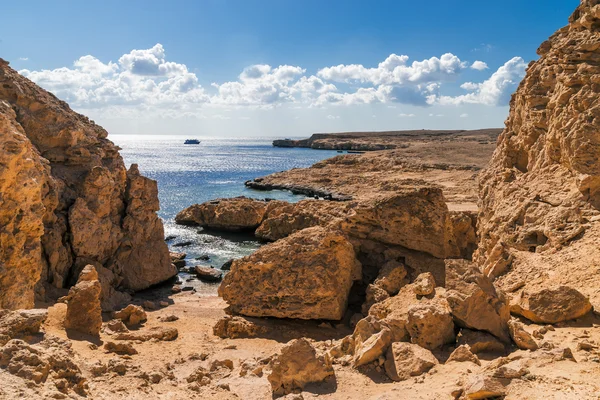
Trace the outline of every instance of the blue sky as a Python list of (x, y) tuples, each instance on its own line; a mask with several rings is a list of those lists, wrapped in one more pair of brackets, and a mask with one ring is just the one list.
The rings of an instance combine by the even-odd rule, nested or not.
[(562, 26), (580, 1), (507, 0), (502, 2), (460, 1), (241, 1), (211, 0), (162, 2), (152, 1), (55, 2), (39, 1), (6, 2), (0, 15), (0, 55), (25, 75), (69, 102), (73, 108), (95, 119), (113, 133), (225, 135), (305, 135), (319, 131), (500, 127), (508, 114), (507, 101), (540, 43)]

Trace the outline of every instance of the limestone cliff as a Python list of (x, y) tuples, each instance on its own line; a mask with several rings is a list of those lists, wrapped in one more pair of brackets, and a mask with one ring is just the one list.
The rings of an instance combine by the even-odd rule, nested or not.
[[(589, 266), (595, 264), (592, 252), (584, 251), (584, 244), (597, 238), (600, 200), (600, 106), (598, 99), (600, 91), (600, 0), (583, 0), (569, 20), (569, 25), (559, 30), (538, 48), (540, 59), (530, 64), (525, 78), (511, 99), (509, 116), (489, 166), (480, 179), (480, 206), (479, 225), (480, 243), (476, 258), (488, 276), (498, 277), (508, 273), (512, 278), (503, 278), (506, 286), (520, 287), (537, 283), (576, 283), (575, 277), (583, 282), (590, 273)], [(571, 248), (579, 247), (579, 256), (561, 256), (560, 252), (568, 243)]]
[(156, 213), (158, 206), (156, 182), (140, 176), (135, 165), (128, 173), (116, 146), (107, 139), (107, 132), (86, 117), (72, 111), (67, 104), (18, 74), (0, 59), (0, 136), (2, 140), (0, 151), (0, 182), (2, 200), (0, 204), (0, 308), (24, 308), (33, 306), (35, 286), (38, 299), (42, 299), (46, 288), (69, 288), (85, 265), (94, 264), (103, 280), (103, 302), (109, 308), (109, 290), (116, 288), (127, 290), (140, 290), (173, 276), (176, 272), (171, 265), (167, 247), (163, 240), (163, 226)]

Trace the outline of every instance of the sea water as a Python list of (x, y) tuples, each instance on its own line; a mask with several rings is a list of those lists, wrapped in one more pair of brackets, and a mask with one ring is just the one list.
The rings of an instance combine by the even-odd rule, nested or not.
[[(160, 206), (159, 214), (165, 226), (165, 236), (176, 236), (167, 242), (172, 251), (187, 252), (187, 266), (210, 265), (218, 269), (229, 259), (242, 257), (250, 254), (263, 245), (250, 234), (208, 232), (196, 227), (187, 227), (174, 224), (174, 217), (181, 210), (193, 204), (220, 198), (242, 196), (257, 198), (273, 198), (295, 202), (305, 197), (285, 191), (257, 191), (244, 186), (245, 181), (292, 168), (304, 168), (324, 159), (337, 155), (336, 151), (272, 147), (273, 138), (260, 137), (242, 138), (193, 137), (201, 141), (200, 145), (184, 145), (184, 136), (130, 135), (110, 135), (109, 139), (122, 148), (121, 153), (128, 168), (131, 163), (137, 163), (142, 174), (158, 182)], [(181, 272), (180, 276), (186, 286), (192, 286), (202, 293), (214, 293), (217, 285), (193, 280), (191, 276)], [(190, 241), (192, 244), (181, 247), (175, 245)], [(208, 260), (195, 259), (202, 256), (209, 256)]]

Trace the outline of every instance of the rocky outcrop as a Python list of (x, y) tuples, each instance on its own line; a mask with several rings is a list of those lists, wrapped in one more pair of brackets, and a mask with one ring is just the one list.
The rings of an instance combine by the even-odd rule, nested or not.
[(4, 309), (0, 311), (0, 346), (6, 344), (9, 340), (35, 334), (39, 332), (42, 325), (45, 321), (48, 315), (47, 310), (38, 309), (11, 311)]
[[(569, 20), (569, 25), (559, 30), (538, 48), (539, 59), (529, 65), (526, 75), (510, 102), (510, 113), (489, 166), (480, 178), (479, 250), (476, 257), (487, 276), (496, 277), (506, 274), (521, 274), (521, 278), (537, 264), (541, 268), (533, 270), (532, 277), (548, 273), (543, 279), (527, 279), (527, 286), (547, 287), (550, 276), (555, 281), (579, 280), (584, 287), (590, 282), (585, 276), (590, 261), (578, 268), (571, 265), (566, 271), (557, 272), (564, 262), (560, 250), (576, 238), (586, 242), (588, 234), (598, 230), (600, 195), (600, 159), (597, 154), (600, 143), (600, 111), (599, 92), (600, 8), (596, 0), (583, 0)], [(536, 260), (527, 261), (534, 254), (539, 255)], [(506, 278), (507, 286), (515, 281)]]
[(0, 209), (0, 306), (5, 308), (32, 307), (36, 292), (39, 299), (44, 299), (44, 287), (67, 288), (74, 284), (73, 278), (88, 264), (105, 268), (114, 275), (109, 288), (140, 290), (175, 275), (163, 237), (163, 227), (155, 212), (158, 208), (156, 183), (139, 175), (135, 165), (127, 173), (117, 147), (107, 139), (107, 132), (92, 121), (74, 112), (63, 102), (11, 69), (4, 60), (0, 60), (0, 186), (3, 196)]
[(98, 274), (93, 266), (88, 265), (81, 271), (77, 284), (71, 288), (66, 299), (67, 303), (67, 310), (64, 325), (66, 329), (71, 329), (83, 333), (95, 336), (98, 336), (102, 325), (102, 316), (100, 296), (101, 292), (101, 286), (98, 278)]
[(225, 277), (219, 288), (219, 295), (228, 303), (230, 312), (251, 316), (270, 316), (282, 318), (323, 319), (339, 320), (343, 317), (347, 304), (349, 292), (353, 282), (361, 277), (360, 263), (356, 259), (353, 247), (341, 233), (318, 227), (303, 230), (283, 239), (263, 247), (250, 256), (234, 261), (230, 271)]
[(267, 202), (255, 200), (243, 197), (228, 199), (219, 199), (200, 204), (193, 205), (183, 210), (176, 215), (175, 219), (176, 223), (184, 225), (194, 225), (214, 229), (231, 231), (254, 230), (260, 225), (263, 220), (267, 207)]
[(319, 355), (315, 349), (307, 339), (302, 338), (294, 340), (286, 345), (281, 349), (281, 353), (276, 356), (271, 363), (272, 372), (268, 377), (269, 382), (275, 395), (282, 395), (291, 393), (295, 390), (302, 390), (308, 383), (319, 383), (334, 375), (334, 371), (330, 360), (327, 355)]

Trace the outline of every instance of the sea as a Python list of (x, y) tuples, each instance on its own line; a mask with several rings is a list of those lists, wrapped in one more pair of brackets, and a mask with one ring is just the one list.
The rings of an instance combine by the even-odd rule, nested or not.
[[(302, 148), (278, 148), (272, 146), (273, 137), (192, 137), (201, 141), (199, 145), (187, 145), (183, 143), (188, 137), (173, 135), (109, 135), (109, 139), (119, 146), (127, 168), (133, 163), (137, 163), (142, 174), (157, 181), (159, 190), (160, 209), (159, 214), (164, 224), (166, 237), (174, 237), (166, 241), (171, 251), (186, 252), (187, 266), (204, 265), (219, 269), (226, 261), (251, 254), (264, 244), (248, 233), (220, 233), (196, 227), (188, 227), (175, 224), (174, 218), (177, 213), (190, 205), (220, 198), (243, 196), (260, 199), (265, 197), (296, 202), (306, 197), (286, 191), (259, 191), (247, 188), (243, 182), (287, 169), (308, 167), (321, 160), (338, 155), (336, 151), (306, 149)], [(201, 294), (215, 294), (218, 284), (202, 282), (181, 271), (180, 276), (184, 286), (192, 286)], [(189, 245), (177, 246), (189, 241)]]

